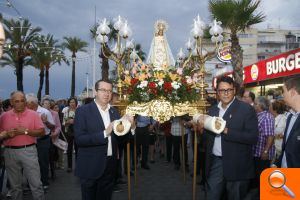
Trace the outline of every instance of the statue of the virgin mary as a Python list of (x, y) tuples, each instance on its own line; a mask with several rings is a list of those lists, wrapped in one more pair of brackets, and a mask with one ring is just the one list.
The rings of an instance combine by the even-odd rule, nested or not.
[(2, 56), (3, 52), (3, 48), (5, 41), (5, 35), (3, 27), (0, 21), (0, 59)]
[(169, 66), (173, 66), (175, 65), (175, 61), (168, 43), (167, 40), (165, 33), (168, 27), (166, 21), (162, 20), (158, 20), (155, 24), (154, 28), (155, 28), (154, 36), (151, 43), (150, 49), (146, 63), (149, 64), (153, 66), (153, 70), (166, 70)]

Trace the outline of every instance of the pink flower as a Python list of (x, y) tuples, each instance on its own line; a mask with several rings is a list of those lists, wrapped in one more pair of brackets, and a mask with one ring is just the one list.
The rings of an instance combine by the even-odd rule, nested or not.
[(183, 68), (178, 68), (177, 71), (178, 74), (181, 75), (183, 74)]
[(145, 64), (144, 66), (143, 64), (141, 67), (141, 70), (145, 70), (146, 68)]
[(134, 76), (137, 72), (136, 67), (133, 67), (132, 69), (132, 73)]

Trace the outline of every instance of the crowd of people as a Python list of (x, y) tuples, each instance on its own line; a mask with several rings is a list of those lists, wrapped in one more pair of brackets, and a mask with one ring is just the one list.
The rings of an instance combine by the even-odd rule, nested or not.
[[(44, 191), (47, 191), (49, 186), (49, 177), (55, 181), (56, 175), (55, 171), (58, 169), (65, 169), (64, 158), (64, 153), (67, 154), (68, 163), (66, 167), (68, 172), (72, 172), (73, 144), (76, 152), (76, 146), (74, 142), (74, 137), (73, 122), (77, 105), (77, 98), (72, 98), (65, 100), (63, 99), (55, 101), (46, 95), (40, 102), (35, 94), (25, 94), (19, 91), (11, 92), (10, 98), (1, 102), (0, 134), (2, 146), (4, 147), (1, 157), (1, 172), (3, 172), (1, 175), (1, 190), (8, 189), (7, 196), (13, 199), (22, 199), (23, 191), (30, 188), (34, 199), (44, 199)], [(63, 133), (66, 138), (69, 146), (67, 151), (62, 150), (54, 145), (54, 141), (61, 137)], [(6, 173), (9, 181), (5, 182), (5, 175)]]
[[(159, 152), (160, 157), (169, 165), (174, 164), (174, 171), (184, 167), (186, 172), (190, 171), (188, 155), (188, 147), (194, 145), (195, 131), (199, 134), (197, 138), (198, 152), (197, 167), (196, 171), (200, 178), (199, 183), (206, 192), (208, 200), (228, 199), (233, 200), (240, 200), (246, 197), (252, 189), (259, 191), (259, 176), (264, 169), (271, 167), (300, 167), (299, 141), (300, 133), (300, 121), (299, 117), (300, 105), (300, 80), (298, 76), (287, 79), (283, 84), (283, 98), (270, 100), (263, 96), (256, 97), (253, 92), (246, 90), (238, 95), (233, 78), (225, 76), (218, 79), (216, 90), (217, 98), (208, 98), (210, 105), (207, 115), (221, 117), (226, 121), (226, 127), (220, 135), (205, 129), (202, 121), (194, 122), (190, 116), (173, 117), (170, 121), (162, 123), (155, 121), (152, 117), (136, 116), (126, 116), (131, 124), (130, 132), (124, 136), (116, 136), (113, 130), (113, 122), (121, 118), (117, 108), (113, 107), (113, 86), (111, 82), (104, 80), (97, 81), (95, 85), (96, 94), (94, 99), (88, 98), (80, 106), (75, 96), (65, 100), (54, 101), (50, 96), (44, 96), (40, 102), (34, 94), (25, 94), (19, 91), (12, 92), (10, 98), (1, 102), (0, 137), (4, 149), (2, 153), (1, 172), (5, 171), (9, 180), (5, 184), (9, 190), (8, 194), (15, 200), (22, 200), (24, 188), (29, 187), (34, 199), (38, 200), (45, 199), (44, 193), (49, 188), (49, 177), (55, 181), (57, 169), (65, 170), (70, 173), (75, 169), (75, 175), (80, 178), (82, 200), (105, 199), (111, 199), (113, 191), (118, 191), (120, 184), (126, 183), (123, 178), (126, 171), (126, 158), (125, 143), (130, 142), (132, 164), (131, 173), (133, 173), (134, 144), (136, 144), (138, 163), (141, 169), (148, 170), (151, 174), (151, 164), (155, 163), (155, 152)], [(66, 137), (69, 148), (65, 151), (55, 146), (55, 140)], [(66, 168), (64, 162), (64, 152), (67, 158)], [(3, 184), (3, 172), (1, 183)], [(75, 167), (73, 160), (75, 156)], [(184, 153), (183, 159), (182, 148)]]

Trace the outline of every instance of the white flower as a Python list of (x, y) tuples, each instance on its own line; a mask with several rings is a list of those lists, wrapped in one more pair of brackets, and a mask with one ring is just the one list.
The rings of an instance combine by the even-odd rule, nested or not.
[(147, 87), (148, 83), (148, 81), (143, 81), (136, 87), (140, 88), (144, 88)]
[(186, 76), (187, 85), (188, 84), (192, 84), (193, 82), (192, 78), (190, 76)]
[(159, 86), (161, 87), (164, 83), (163, 79), (162, 81), (161, 79), (158, 83)]
[(143, 100), (145, 101), (149, 101), (149, 94), (146, 92), (141, 92), (140, 94)]
[(171, 84), (174, 89), (176, 90), (180, 88), (181, 85), (182, 84), (175, 81), (174, 80)]

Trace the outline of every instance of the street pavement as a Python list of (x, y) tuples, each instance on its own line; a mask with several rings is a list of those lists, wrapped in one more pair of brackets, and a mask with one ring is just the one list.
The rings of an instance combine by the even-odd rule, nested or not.
[[(184, 185), (183, 176), (183, 170), (174, 170), (174, 165), (171, 163), (166, 163), (164, 158), (160, 158), (157, 153), (155, 163), (149, 165), (151, 169), (149, 170), (141, 169), (138, 165), (137, 174), (137, 181), (135, 185), (134, 180), (134, 176), (131, 177), (131, 199), (135, 200), (192, 200), (192, 178), (188, 172), (186, 175), (186, 182)], [(67, 173), (66, 170), (57, 170), (56, 172), (57, 176), (55, 180), (51, 180), (49, 189), (46, 194), (46, 200), (80, 200), (81, 196), (79, 179), (72, 174), (74, 173)], [(123, 185), (120, 187), (124, 190), (120, 192), (114, 192), (112, 200), (128, 200), (127, 185)], [(197, 184), (197, 200), (204, 200), (204, 192)], [(24, 196), (24, 200), (32, 200), (30, 193)], [(192, 171), (191, 153), (189, 153), (190, 159), (190, 170)], [(127, 180), (127, 178), (124, 174), (123, 180)]]

